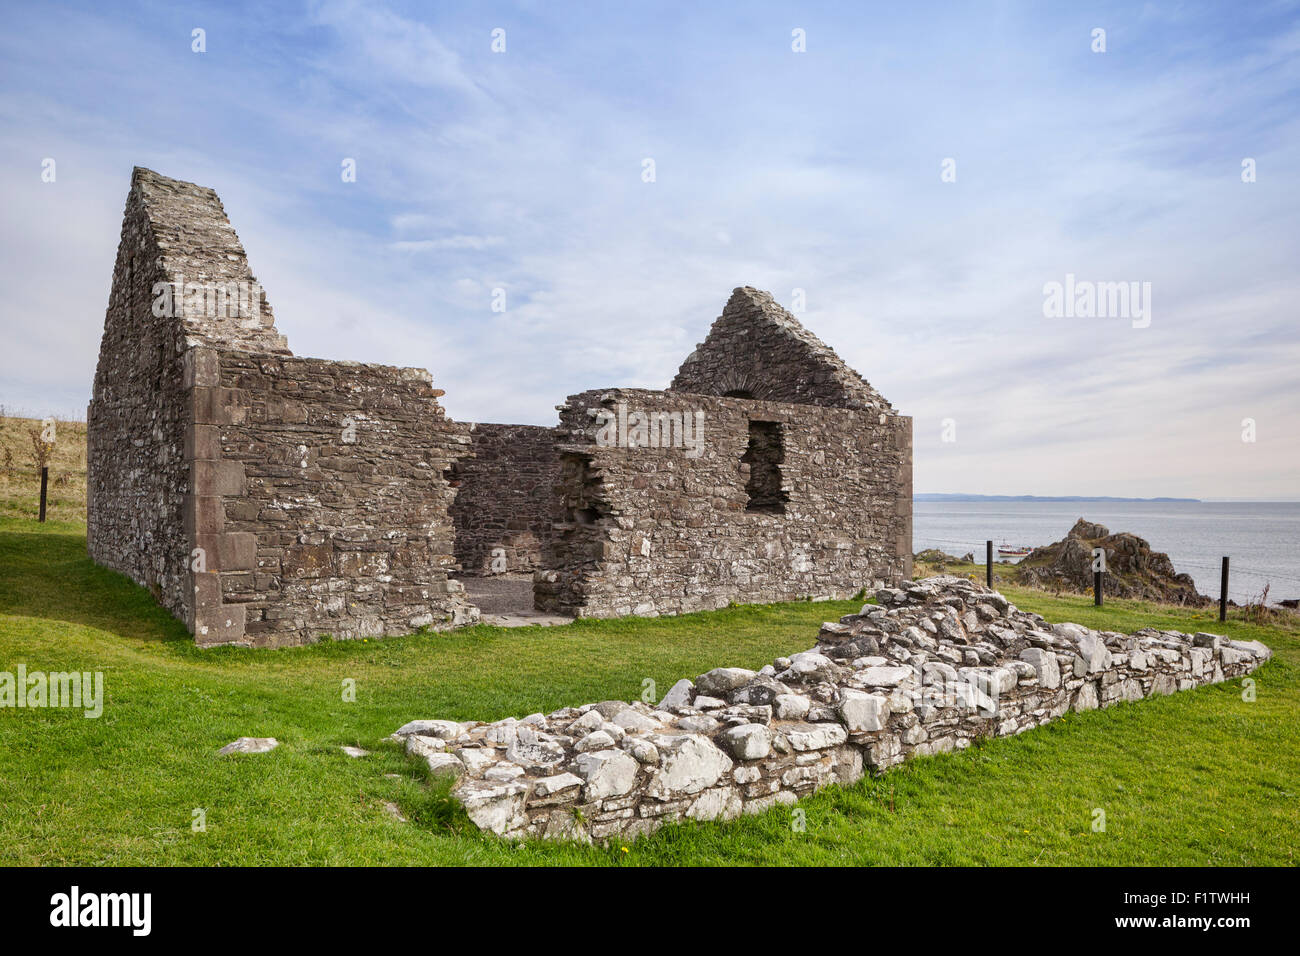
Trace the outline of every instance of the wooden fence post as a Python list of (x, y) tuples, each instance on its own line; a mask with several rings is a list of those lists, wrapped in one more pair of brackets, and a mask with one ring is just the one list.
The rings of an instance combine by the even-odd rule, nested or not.
[(1229, 556), (1222, 556), (1221, 584), (1221, 591), (1219, 605), (1219, 621), (1222, 622), (1226, 621), (1227, 598), (1229, 575)]
[(1094, 606), (1103, 606), (1103, 572), (1105, 565), (1105, 550), (1100, 548), (1095, 548), (1093, 552)]

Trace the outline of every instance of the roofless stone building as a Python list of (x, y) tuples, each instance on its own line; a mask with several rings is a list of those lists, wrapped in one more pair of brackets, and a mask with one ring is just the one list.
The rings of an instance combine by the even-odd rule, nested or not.
[(452, 579), (454, 530), (448, 509), (455, 495), (443, 473), (470, 449), (466, 428), (447, 419), (426, 371), (296, 357), (290, 353), (216, 192), (136, 168), (127, 204), (88, 420), (88, 540), (91, 557), (149, 587), (160, 603), (186, 622), (201, 645), (245, 641), (257, 645), (305, 644), (326, 633), (341, 637), (375, 636), (474, 621), (478, 611), (463, 598), (463, 585)]
[(333, 637), (379, 636), (472, 623), (480, 617), (456, 575), (532, 572), (537, 607), (577, 616), (678, 613), (745, 602), (848, 596), (865, 586), (901, 580), (911, 574), (911, 423), (766, 293), (737, 288), (703, 344), (684, 362), (668, 391), (608, 388), (569, 397), (556, 427), (457, 423), (446, 417), (427, 371), (293, 356), (215, 191), (136, 168), (128, 197), (88, 419), (88, 545), (92, 559), (143, 584), (205, 644), (290, 645)]

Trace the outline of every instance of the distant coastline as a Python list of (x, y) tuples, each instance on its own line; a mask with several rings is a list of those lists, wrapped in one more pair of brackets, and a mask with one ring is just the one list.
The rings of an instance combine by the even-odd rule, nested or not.
[(913, 502), (1009, 502), (1024, 501), (1047, 502), (1166, 502), (1201, 503), (1202, 499), (1190, 498), (1164, 497), (1145, 498), (1102, 496), (1046, 496), (1024, 495), (994, 495), (934, 493), (914, 494)]

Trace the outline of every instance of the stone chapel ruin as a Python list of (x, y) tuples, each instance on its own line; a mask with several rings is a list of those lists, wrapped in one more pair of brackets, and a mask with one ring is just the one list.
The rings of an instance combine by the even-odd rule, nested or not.
[(293, 356), (215, 191), (136, 168), (128, 196), (88, 418), (88, 546), (92, 559), (141, 583), (191, 630), (198, 644), (293, 645), (319, 639), (393, 635), (474, 623), (480, 616), (457, 576), (532, 573), (537, 608), (572, 616), (660, 615), (718, 608), (730, 603), (847, 597), (863, 588), (911, 578), (912, 423), (766, 293), (740, 287), (667, 390), (605, 388), (568, 397), (555, 427), (458, 423), (446, 417), (428, 371)]

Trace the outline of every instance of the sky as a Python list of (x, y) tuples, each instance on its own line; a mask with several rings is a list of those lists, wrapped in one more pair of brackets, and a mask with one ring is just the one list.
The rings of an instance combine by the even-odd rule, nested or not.
[[(600, 4), (553, 2), (2, 3), (0, 17), (0, 404), (9, 413), (85, 418), (132, 166), (216, 188), (295, 354), (429, 368), (452, 418), (551, 425), (566, 395), (606, 386), (664, 388), (738, 285), (767, 289), (823, 340), (914, 422), (916, 492), (1300, 499), (1300, 8), (1296, 3)], [(1047, 314), (1050, 283), (1138, 283), (1145, 315)]]

